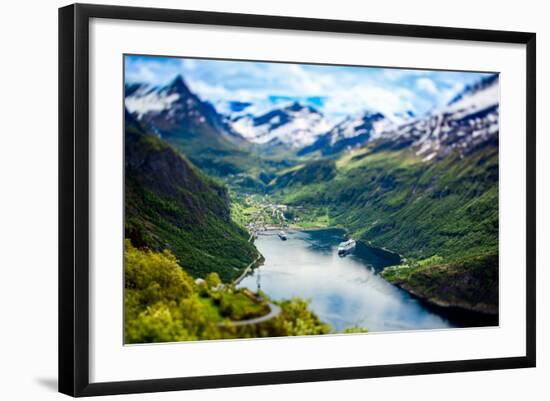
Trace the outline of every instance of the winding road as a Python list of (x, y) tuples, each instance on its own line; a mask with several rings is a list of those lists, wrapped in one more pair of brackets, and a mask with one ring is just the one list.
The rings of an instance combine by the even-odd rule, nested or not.
[(270, 307), (270, 312), (266, 315), (254, 318), (243, 320), (237, 321), (221, 322), (217, 324), (219, 328), (220, 327), (231, 325), (232, 326), (240, 326), (257, 324), (262, 323), (278, 316), (281, 312), (281, 308), (277, 305), (273, 303), (269, 302), (266, 304)]
[(243, 272), (238, 278), (233, 281), (233, 285), (235, 286), (239, 284), (242, 279), (249, 273), (251, 269), (260, 259), (262, 255), (260, 254), (258, 254), (257, 258), (247, 266)]
[[(259, 324), (269, 320), (278, 316), (281, 312), (281, 308), (277, 305), (271, 302), (266, 302), (270, 310), (267, 314), (262, 316), (244, 320), (237, 321), (233, 321), (219, 322), (217, 327), (221, 327), (230, 325), (235, 326), (241, 326)], [(259, 261), (262, 256), (259, 252), (255, 260), (248, 265), (243, 272), (238, 278), (233, 281), (233, 285), (237, 286), (243, 278), (247, 276), (254, 265)], [(251, 230), (250, 236), (247, 242), (251, 242), (257, 232)]]

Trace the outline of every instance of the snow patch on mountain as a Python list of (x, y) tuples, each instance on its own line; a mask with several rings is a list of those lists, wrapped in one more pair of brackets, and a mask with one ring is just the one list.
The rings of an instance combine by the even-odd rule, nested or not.
[(276, 109), (259, 116), (246, 115), (236, 118), (231, 124), (234, 130), (240, 134), (246, 139), (251, 142), (259, 144), (280, 144), (292, 148), (299, 148), (311, 144), (321, 135), (330, 130), (332, 126), (328, 120), (318, 111), (312, 107), (299, 104), (300, 103), (294, 103), (280, 109)]
[(385, 133), (395, 131), (399, 125), (409, 121), (413, 118), (414, 114), (410, 112), (386, 116), (379, 112), (367, 111), (346, 118), (335, 126), (325, 134), (321, 136), (312, 144), (301, 149), (297, 154), (304, 155), (317, 151), (324, 155), (333, 154), (359, 147), (370, 141), (383, 137)]
[(491, 75), (457, 94), (450, 103), (425, 116), (417, 117), (411, 112), (385, 116), (376, 112), (367, 112), (345, 119), (326, 134), (318, 138), (316, 142), (301, 149), (297, 154), (304, 155), (314, 152), (320, 152), (323, 156), (350, 150), (375, 141), (375, 145), (385, 149), (398, 149), (409, 148), (424, 161), (428, 162), (439, 156), (444, 156), (454, 151), (462, 155), (488, 143), (498, 142), (499, 122), (499, 82), (498, 75)]
[(415, 155), (423, 157), (423, 161), (429, 161), (438, 156), (443, 156), (455, 151), (462, 155), (489, 143), (494, 143), (498, 141), (499, 124), (499, 100), (500, 96), (498, 75), (493, 75), (472, 86), (467, 87), (450, 102), (439, 110), (429, 115), (406, 124), (402, 124), (395, 129), (385, 132), (381, 136), (387, 142), (391, 142), (393, 147), (411, 146), (415, 151)]
[(344, 139), (348, 139), (363, 135), (368, 135), (372, 138), (379, 136), (383, 132), (393, 123), (380, 113), (365, 112), (346, 119), (335, 126), (328, 134), (330, 137), (330, 144), (331, 146)]
[[(234, 131), (226, 117), (218, 113), (211, 103), (201, 100), (198, 96), (191, 92), (181, 76), (178, 76), (166, 86), (154, 86), (146, 84), (127, 84), (125, 88), (125, 102), (126, 110), (133, 115), (142, 123), (158, 135), (162, 137), (169, 136), (179, 130), (190, 132), (201, 132), (205, 130), (216, 133), (233, 141), (245, 141), (242, 137)], [(236, 105), (242, 108), (246, 105)]]
[(499, 103), (500, 92), (498, 84), (494, 84), (472, 93), (467, 93), (458, 100), (449, 104), (442, 112), (455, 113), (455, 117), (466, 116), (477, 111), (485, 109)]

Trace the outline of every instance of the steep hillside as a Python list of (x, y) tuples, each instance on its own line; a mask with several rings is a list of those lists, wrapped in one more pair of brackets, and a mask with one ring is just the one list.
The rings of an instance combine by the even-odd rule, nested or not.
[[(390, 282), (439, 307), (447, 307), (452, 306), (484, 314), (498, 315), (498, 288), (499, 284), (498, 273), (498, 254), (491, 253), (483, 255), (458, 259), (448, 262), (442, 262), (441, 258), (435, 257), (415, 263), (386, 268), (382, 273), (383, 277)], [(492, 321), (497, 324), (494, 319), (481, 319), (482, 323)]]
[(336, 169), (334, 161), (326, 160), (319, 160), (306, 163), (295, 168), (292, 168), (281, 174), (270, 184), (272, 189), (289, 188), (296, 186), (326, 182), (333, 178), (336, 174)]
[(450, 306), (491, 314), (498, 314), (498, 146), (489, 146), (468, 155), (452, 154), (444, 158), (426, 162), (410, 150), (380, 151), (374, 142), (371, 146), (347, 154), (336, 161), (336, 170), (325, 180), (310, 180), (321, 171), (331, 171), (331, 161), (325, 161), (326, 169), (313, 169), (310, 164), (276, 178), (273, 183), (284, 180), (289, 184), (282, 189), (273, 186), (273, 194), (297, 210), (306, 210), (310, 212), (300, 214), (301, 224), (306, 225), (323, 220), (326, 226), (342, 226), (349, 230), (352, 237), (400, 253), (404, 259), (404, 265), (384, 273), (385, 279), (438, 306)]
[[(317, 162), (331, 166), (335, 157), (338, 172), (323, 182), (297, 185), (295, 180), (288, 181), (295, 187), (282, 195), (289, 204), (317, 205), (328, 210), (331, 223), (345, 226), (358, 237), (392, 249), (409, 257), (422, 259), (437, 254), (447, 257), (482, 254), (498, 248), (498, 104), (499, 96), (498, 75), (493, 75), (476, 84), (466, 87), (447, 105), (424, 118), (413, 118), (407, 123), (397, 126), (385, 124), (386, 118), (380, 114), (366, 113), (360, 118), (352, 119), (335, 127), (327, 138), (329, 147), (320, 152), (330, 152), (341, 141), (364, 137), (365, 143), (358, 142), (356, 149), (328, 158), (320, 158)], [(293, 176), (304, 176), (311, 161), (299, 170), (292, 171)], [(286, 173), (274, 179), (275, 184), (287, 177)], [(274, 187), (275, 192), (281, 185)]]
[(131, 115), (127, 114), (125, 150), (125, 167), (126, 179), (125, 183), (126, 219), (125, 234), (135, 246), (146, 247), (158, 250), (170, 249), (190, 274), (200, 278), (211, 272), (217, 272), (225, 281), (235, 277), (257, 256), (254, 245), (248, 242), (248, 234), (231, 221), (228, 195), (225, 187), (202, 174), (174, 149), (156, 136), (145, 133), (138, 122)]
[[(298, 185), (293, 181), (294, 187), (284, 191), (283, 200), (293, 205), (306, 205), (310, 207), (328, 208), (331, 224), (346, 226), (357, 237), (391, 249), (409, 257), (422, 258), (431, 256), (436, 253), (446, 256), (482, 253), (496, 248), (498, 244), (498, 148), (491, 147), (462, 158), (457, 154), (428, 164), (409, 151), (382, 152), (367, 148), (344, 156), (336, 162), (337, 172), (331, 179)], [(305, 176), (306, 171), (293, 171), (293, 177)], [(327, 170), (332, 162), (325, 161)], [(273, 182), (285, 178), (285, 174)]]

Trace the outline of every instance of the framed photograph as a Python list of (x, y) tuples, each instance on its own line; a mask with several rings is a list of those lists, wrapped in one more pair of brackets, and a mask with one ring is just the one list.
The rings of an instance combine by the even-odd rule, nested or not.
[(533, 367), (535, 362), (535, 33), (530, 33), (239, 14), (78, 4), (59, 9), (59, 391), (74, 396), (82, 396)]

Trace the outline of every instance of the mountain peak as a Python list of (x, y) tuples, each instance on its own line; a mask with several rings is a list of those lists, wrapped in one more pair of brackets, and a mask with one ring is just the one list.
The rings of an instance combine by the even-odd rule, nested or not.
[(293, 111), (298, 111), (304, 108), (306, 106), (302, 106), (298, 101), (294, 101), (292, 104), (287, 107), (288, 110)]
[(186, 94), (190, 94), (191, 93), (183, 78), (179, 73), (171, 82), (168, 86), (170, 92), (174, 92)]
[(376, 121), (384, 119), (386, 117), (381, 112), (375, 111), (367, 111), (363, 113), (362, 117), (364, 121)]
[(448, 102), (446, 106), (451, 106), (461, 101), (466, 97), (474, 95), (479, 92), (486, 90), (489, 88), (498, 86), (499, 78), (499, 74), (495, 73), (481, 79), (473, 84), (467, 85)]
[(320, 114), (321, 114), (318, 110), (311, 106), (306, 104), (303, 104), (298, 101), (294, 101), (294, 102), (287, 106), (282, 109), (283, 111), (296, 113), (305, 111), (309, 113)]
[(282, 145), (289, 148), (299, 148), (312, 143), (321, 135), (327, 132), (332, 127), (329, 121), (325, 119), (322, 114), (311, 106), (302, 104), (295, 100), (294, 102), (281, 108), (277, 108), (258, 116), (250, 115), (233, 120), (232, 125), (234, 129), (250, 142), (261, 144), (269, 143), (273, 145)]

